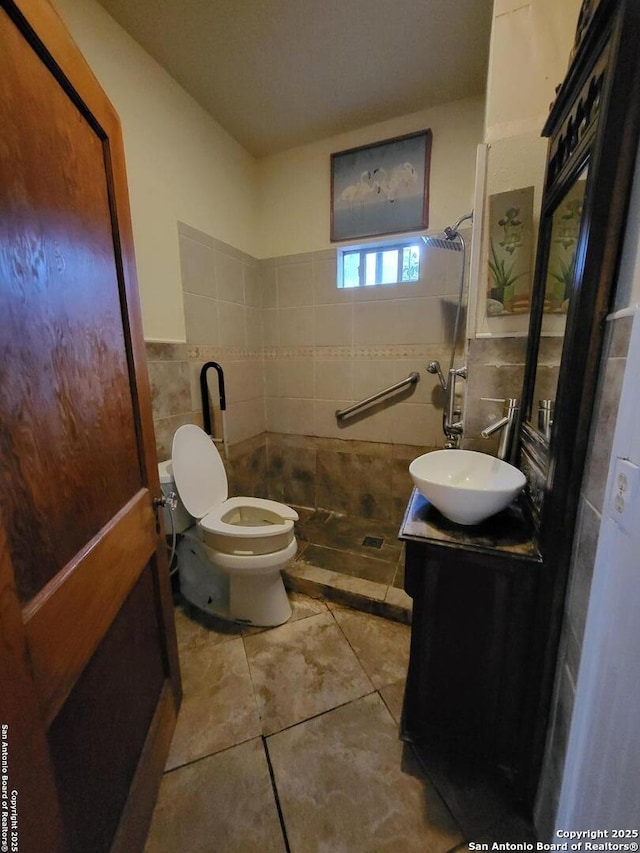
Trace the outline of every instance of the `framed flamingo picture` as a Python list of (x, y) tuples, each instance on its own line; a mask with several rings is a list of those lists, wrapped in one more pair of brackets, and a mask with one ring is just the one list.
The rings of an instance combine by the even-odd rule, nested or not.
[(331, 159), (331, 240), (335, 242), (426, 229), (428, 225), (429, 174), (432, 135), (430, 130), (425, 130), (332, 154)]

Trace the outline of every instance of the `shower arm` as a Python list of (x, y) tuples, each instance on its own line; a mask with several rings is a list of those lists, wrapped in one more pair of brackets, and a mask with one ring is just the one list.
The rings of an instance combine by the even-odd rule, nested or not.
[(473, 221), (473, 210), (471, 212), (460, 217), (454, 225), (444, 229), (444, 232), (449, 239), (455, 239), (455, 237), (460, 237), (459, 230), (458, 230), (461, 224), (466, 221)]

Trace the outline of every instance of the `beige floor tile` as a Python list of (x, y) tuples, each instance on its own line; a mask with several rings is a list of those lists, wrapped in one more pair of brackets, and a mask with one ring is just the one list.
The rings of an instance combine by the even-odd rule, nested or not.
[(288, 595), (292, 609), (292, 616), (290, 621), (294, 621), (314, 615), (326, 612), (327, 608), (325, 601), (296, 592), (289, 592)]
[(179, 651), (204, 644), (215, 645), (241, 636), (241, 625), (222, 620), (200, 611), (188, 605), (177, 605), (174, 611)]
[(401, 718), (405, 686), (405, 680), (403, 680), (379, 689), (379, 692), (388, 709), (395, 721), (399, 724)]
[(184, 696), (166, 767), (170, 769), (238, 744), (260, 734), (260, 723), (242, 639), (238, 638), (215, 645), (210, 645), (204, 642), (182, 649), (180, 653)]
[(330, 604), (330, 609), (370, 679), (377, 689), (405, 678), (407, 672), (411, 629), (405, 625), (359, 611)]
[(144, 853), (261, 853), (282, 853), (285, 849), (262, 741), (256, 739), (164, 775)]
[(444, 853), (462, 841), (462, 836), (453, 818), (420, 768), (410, 748), (399, 742), (396, 726), (379, 696), (374, 693), (268, 738), (267, 743), (292, 853), (384, 853)]
[(272, 733), (371, 692), (373, 687), (331, 614), (327, 612), (278, 627), (267, 632), (248, 637), (244, 641), (261, 717), (263, 734)]

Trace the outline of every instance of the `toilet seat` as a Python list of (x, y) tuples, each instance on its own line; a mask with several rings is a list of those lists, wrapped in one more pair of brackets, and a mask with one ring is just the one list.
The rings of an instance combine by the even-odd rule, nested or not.
[(235, 554), (217, 551), (205, 544), (205, 550), (208, 555), (217, 566), (229, 572), (233, 571), (235, 575), (247, 576), (268, 574), (272, 572), (274, 568), (293, 559), (297, 551), (297, 543), (295, 538), (281, 551), (262, 555), (260, 560), (256, 561), (249, 555)]
[(176, 486), (186, 508), (199, 522), (198, 527), (199, 535), (206, 545), (218, 552), (243, 556), (270, 554), (288, 548), (294, 539), (293, 522), (299, 518), (297, 512), (284, 504), (269, 500), (251, 497), (228, 498), (228, 483), (221, 457), (210, 438), (196, 425), (184, 425), (175, 432), (172, 451), (172, 463)]
[(294, 521), (298, 519), (298, 514), (286, 505), (266, 499), (247, 497), (237, 497), (228, 499), (201, 518), (200, 523), (205, 531), (233, 537), (244, 537), (255, 538), (266, 535), (278, 535), (292, 529)]

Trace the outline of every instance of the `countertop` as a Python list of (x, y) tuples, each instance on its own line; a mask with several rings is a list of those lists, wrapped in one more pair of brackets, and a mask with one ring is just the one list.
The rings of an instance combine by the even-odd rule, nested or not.
[(457, 524), (446, 519), (416, 488), (411, 495), (399, 534), (400, 540), (422, 542), (428, 545), (449, 548), (458, 548), (481, 552), (502, 553), (507, 556), (532, 560), (541, 560), (535, 538), (535, 532), (531, 523), (525, 516), (517, 503), (512, 504), (508, 508), (477, 525), (469, 526)]

